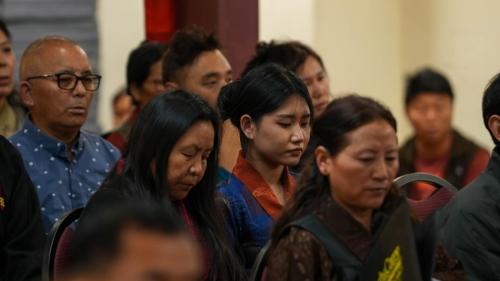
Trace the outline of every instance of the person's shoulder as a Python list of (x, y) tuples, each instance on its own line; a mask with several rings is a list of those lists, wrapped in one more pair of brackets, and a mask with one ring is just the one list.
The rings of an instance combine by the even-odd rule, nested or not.
[(287, 226), (281, 234), (279, 240), (276, 245), (275, 251), (273, 251), (273, 254), (279, 253), (280, 251), (287, 252), (287, 251), (296, 252), (302, 251), (303, 249), (307, 249), (310, 251), (315, 252), (322, 248), (323, 248), (322, 244), (314, 234), (309, 231), (297, 226)]
[[(10, 141), (3, 136), (0, 135), (0, 163), (7, 163), (9, 162), (13, 165), (8, 165), (6, 166), (8, 167), (12, 167), (14, 165), (18, 165), (16, 160), (22, 159), (18, 151)], [(2, 167), (2, 168), (6, 168), (6, 167)]]
[[(110, 142), (98, 135), (93, 134), (82, 130), (81, 132), (83, 140), (91, 147), (98, 150), (95, 151), (103, 151), (103, 153), (109, 153), (115, 160), (119, 159), (121, 155), (119, 150), (113, 145)], [(98, 148), (100, 147), (101, 149)]]
[(495, 180), (488, 172), (484, 172), (473, 181), (455, 194), (449, 205), (450, 211), (456, 215), (464, 215), (471, 213), (481, 212), (495, 201), (495, 198), (500, 198), (500, 183)]
[(245, 187), (243, 182), (237, 178), (234, 174), (231, 174), (228, 178), (224, 180), (219, 183), (218, 188), (219, 192), (223, 194), (224, 196), (235, 197), (240, 197), (242, 196), (242, 192)]
[(412, 161), (413, 159), (414, 152), (415, 148), (415, 137), (416, 136), (412, 135), (405, 140), (401, 146), (400, 144), (399, 151), (398, 149), (400, 161)]
[(10, 143), (23, 157), (23, 158), (32, 156), (32, 151), (35, 146), (35, 143), (33, 139), (21, 129), (13, 135), (8, 139)]
[(8, 151), (14, 149), (14, 148), (8, 139), (7, 140), (4, 136), (0, 135), (0, 151)]
[(476, 151), (476, 153), (480, 152), (481, 153), (485, 153), (489, 155), (488, 150), (479, 144), (474, 141), (474, 140), (463, 134), (458, 130), (458, 129), (454, 128), (452, 129), (453, 135), (453, 139), (455, 150), (461, 151), (464, 150), (472, 149)]
[(22, 146), (23, 143), (27, 143), (28, 142), (30, 138), (28, 134), (25, 133), (23, 129), (20, 129), (9, 138), (9, 140), (13, 145), (18, 147)]

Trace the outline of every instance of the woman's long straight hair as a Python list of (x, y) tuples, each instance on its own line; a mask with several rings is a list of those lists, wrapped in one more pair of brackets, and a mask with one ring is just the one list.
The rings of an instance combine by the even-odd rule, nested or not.
[(166, 204), (172, 205), (168, 192), (167, 178), (168, 160), (174, 146), (190, 127), (201, 121), (209, 121), (214, 127), (214, 146), (207, 160), (207, 168), (200, 182), (193, 187), (184, 201), (187, 209), (199, 231), (205, 245), (209, 251), (210, 270), (208, 280), (240, 280), (245, 279), (243, 270), (233, 252), (223, 220), (223, 211), (220, 205), (216, 204), (216, 173), (218, 165), (219, 140), (220, 136), (220, 122), (217, 113), (209, 107), (209, 105), (198, 96), (181, 91), (177, 91), (158, 96), (145, 106), (132, 129), (125, 153), (125, 165), (121, 173), (115, 170), (104, 185), (116, 185), (126, 193), (132, 196), (151, 197), (155, 200), (162, 201)]

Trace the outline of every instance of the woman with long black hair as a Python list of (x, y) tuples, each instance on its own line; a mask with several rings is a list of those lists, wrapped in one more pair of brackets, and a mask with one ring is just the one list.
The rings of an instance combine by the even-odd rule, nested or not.
[(223, 208), (216, 199), (216, 181), (217, 157), (219, 148), (220, 128), (218, 115), (200, 97), (181, 91), (177, 91), (155, 97), (142, 111), (132, 130), (126, 150), (125, 159), (106, 180), (101, 188), (92, 198), (86, 208), (86, 212), (95, 212), (102, 208), (112, 208), (113, 204), (120, 204), (124, 198), (145, 198), (171, 206), (173, 211), (178, 213), (202, 246), (206, 272), (204, 280), (244, 280), (245, 276), (238, 259), (234, 256), (232, 244), (226, 232)]

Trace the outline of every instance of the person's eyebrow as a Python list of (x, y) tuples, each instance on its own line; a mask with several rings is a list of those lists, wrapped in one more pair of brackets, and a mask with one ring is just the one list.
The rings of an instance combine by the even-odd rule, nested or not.
[[(220, 73), (213, 71), (207, 73), (202, 76), (203, 79), (213, 78), (217, 78), (217, 77), (221, 76)], [(223, 75), (231, 75), (232, 77), (232, 69), (230, 69)]]
[(216, 78), (220, 76), (217, 72), (210, 72), (205, 74), (204, 74), (202, 78), (203, 79)]

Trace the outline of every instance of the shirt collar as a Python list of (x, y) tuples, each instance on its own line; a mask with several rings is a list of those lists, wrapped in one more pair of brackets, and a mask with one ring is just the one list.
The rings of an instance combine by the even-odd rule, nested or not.
[[(43, 149), (47, 151), (53, 155), (58, 157), (67, 158), (67, 152), (66, 144), (63, 142), (46, 134), (31, 121), (31, 117), (29, 116), (25, 120), (22, 128), (21, 133), (28, 137), (35, 145), (39, 149)], [(83, 134), (79, 133), (77, 139), (73, 145), (71, 150), (74, 156), (79, 155), (83, 151), (84, 147), (84, 143), (82, 139), (82, 135)]]
[[(265, 211), (275, 220), (278, 218), (283, 207), (278, 200), (267, 183), (257, 170), (248, 162), (244, 158), (242, 151), (240, 150), (237, 161), (233, 169), (233, 174), (244, 183), (246, 187)], [(294, 178), (289, 172), (287, 167), (285, 166), (282, 177), (283, 189), (286, 202), (292, 196), (296, 188), (296, 183)]]

